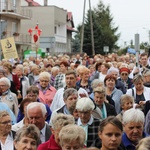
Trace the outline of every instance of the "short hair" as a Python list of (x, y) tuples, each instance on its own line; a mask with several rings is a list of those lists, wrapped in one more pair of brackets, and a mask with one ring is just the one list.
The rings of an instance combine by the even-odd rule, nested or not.
[(77, 103), (76, 104), (76, 109), (79, 111), (87, 111), (94, 110), (95, 106), (93, 102), (90, 98), (85, 97), (83, 98), (78, 99)]
[(26, 98), (22, 100), (20, 104), (20, 108), (19, 108), (22, 114), (23, 112), (24, 114), (24, 105), (27, 103), (36, 102), (34, 100), (29, 98)]
[(105, 96), (105, 87), (98, 87), (94, 88), (94, 95), (96, 91), (98, 93), (100, 94), (104, 94)]
[(135, 123), (142, 122), (144, 125), (145, 119), (145, 118), (144, 114), (141, 110), (133, 108), (130, 109), (125, 111), (123, 115), (123, 124), (126, 124), (130, 122), (137, 122)]
[(66, 76), (72, 74), (76, 77), (77, 77), (76, 72), (73, 70), (68, 70), (65, 75)]
[(63, 96), (64, 101), (65, 100), (71, 95), (74, 95), (72, 94), (78, 95), (78, 93), (76, 89), (72, 88), (68, 88), (64, 91)]
[(5, 111), (0, 111), (0, 118), (7, 116), (10, 116), (8, 112), (4, 110)]
[(91, 84), (92, 89), (96, 88), (99, 84), (103, 84), (102, 85), (104, 84), (103, 81), (102, 81), (99, 79), (94, 79)]
[(24, 71), (24, 69), (22, 64), (18, 64), (16, 67), (16, 69), (20, 69), (23, 73)]
[(12, 64), (10, 62), (5, 62), (3, 65), (3, 67), (9, 68), (8, 69), (11, 73), (12, 71)]
[(48, 72), (44, 71), (45, 72), (41, 72), (39, 75), (39, 81), (41, 78), (45, 78), (49, 80), (50, 80), (50, 74)]
[(104, 63), (101, 64), (105, 66), (105, 68), (109, 69), (110, 67), (109, 63), (102, 62)]
[(26, 94), (33, 93), (38, 95), (39, 93), (39, 88), (33, 85), (31, 85), (27, 90), (26, 92), (28, 93)]
[(88, 72), (89, 74), (90, 72), (90, 70), (86, 67), (82, 65), (81, 65), (77, 67), (76, 71), (78, 75), (82, 76), (83, 74)]
[(57, 114), (52, 117), (51, 124), (53, 129), (56, 130), (61, 128), (69, 124), (74, 124), (75, 122), (74, 117), (72, 115), (68, 115), (60, 113)]
[(123, 127), (122, 123), (119, 119), (114, 116), (110, 116), (108, 117), (101, 122), (99, 126), (99, 130), (101, 133), (104, 129), (104, 128), (107, 124), (111, 124), (117, 127), (122, 131), (123, 131)]
[(64, 65), (66, 67), (70, 66), (69, 65), (67, 61), (62, 61), (61, 60), (60, 65)]
[(137, 83), (141, 80), (144, 81), (143, 76), (139, 74), (138, 74), (134, 76), (133, 79), (133, 83)]
[(141, 57), (146, 56), (148, 57), (148, 54), (145, 52), (140, 55), (140, 60), (141, 58)]
[(118, 77), (119, 76), (119, 72), (118, 68), (112, 67), (108, 69), (107, 74), (108, 76), (108, 74), (112, 74), (112, 72), (117, 72)]
[(36, 144), (37, 146), (40, 142), (40, 132), (38, 128), (33, 124), (27, 124), (29, 125), (25, 125), (17, 131), (15, 137), (14, 141), (16, 142), (20, 141), (23, 137), (28, 137), (34, 139), (37, 143)]
[(4, 82), (4, 84), (8, 86), (10, 89), (11, 84), (9, 79), (5, 77), (1, 77), (3, 78), (0, 78), (0, 82)]
[(76, 142), (77, 144), (79, 143), (82, 148), (84, 145), (85, 140), (86, 136), (86, 134), (83, 128), (82, 127), (77, 125), (71, 124), (72, 125), (68, 125), (62, 128), (59, 134), (60, 144), (62, 147), (64, 143), (69, 143)]
[(2, 73), (5, 77), (6, 75), (6, 74), (5, 70), (0, 68), (0, 73)]
[(106, 81), (109, 79), (111, 79), (115, 80), (116, 83), (117, 79), (111, 74), (110, 74), (106, 75), (106, 76), (104, 80), (105, 87), (106, 85)]
[(129, 100), (133, 102), (134, 104), (134, 98), (132, 96), (125, 94), (123, 94), (120, 99), (120, 103), (122, 107), (126, 101), (127, 100)]
[(98, 70), (98, 67), (102, 65), (102, 62), (97, 62), (95, 66), (95, 70)]
[(146, 137), (146, 138), (141, 139), (136, 147), (137, 150), (150, 150), (150, 137)]
[(31, 109), (35, 109), (33, 108), (39, 107), (43, 115), (43, 118), (45, 116), (47, 112), (46, 108), (44, 104), (39, 102), (32, 102), (34, 103), (29, 103), (31, 104), (27, 105), (27, 116), (29, 116), (28, 111)]
[(52, 73), (56, 71), (59, 71), (60, 70), (59, 67), (55, 66), (53, 68), (52, 66), (51, 73)]

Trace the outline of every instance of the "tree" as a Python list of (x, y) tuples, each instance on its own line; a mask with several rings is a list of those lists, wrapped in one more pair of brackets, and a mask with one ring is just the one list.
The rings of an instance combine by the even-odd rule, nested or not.
[[(120, 36), (120, 34), (116, 34), (118, 27), (115, 27), (114, 23), (113, 22), (113, 18), (111, 14), (110, 15), (110, 10), (109, 6), (105, 6), (102, 2), (103, 1), (99, 1), (99, 3), (96, 8), (95, 7), (92, 11), (93, 27), (94, 36), (95, 52), (96, 54), (101, 53), (99, 54), (104, 54), (103, 49), (104, 46), (109, 46), (109, 49), (111, 53), (113, 49), (117, 47), (116, 43)], [(88, 10), (86, 17), (84, 27), (84, 34), (83, 47), (83, 51), (90, 55), (92, 54), (92, 49), (91, 36), (90, 19), (90, 13)], [(82, 25), (80, 25), (79, 24), (78, 29), (81, 29)], [(77, 31), (79, 31), (78, 36), (80, 35), (80, 30)]]

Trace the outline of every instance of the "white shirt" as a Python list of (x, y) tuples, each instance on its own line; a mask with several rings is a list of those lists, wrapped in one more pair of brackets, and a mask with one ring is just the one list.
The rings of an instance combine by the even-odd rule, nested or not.
[(0, 142), (2, 150), (14, 150), (13, 137), (11, 132), (10, 135), (9, 133), (4, 144), (2, 144), (1, 140)]
[(45, 137), (46, 127), (46, 123), (44, 127), (41, 131), (40, 129), (40, 135), (41, 143), (44, 143), (45, 141)]
[[(50, 108), (52, 112), (57, 109), (60, 108), (65, 105), (63, 98), (64, 88), (60, 88), (56, 93), (54, 97), (51, 105)], [(87, 97), (89, 97), (88, 94), (85, 89), (81, 88), (79, 88), (78, 92), (78, 98), (80, 98), (80, 95), (79, 94), (84, 93), (85, 93)]]

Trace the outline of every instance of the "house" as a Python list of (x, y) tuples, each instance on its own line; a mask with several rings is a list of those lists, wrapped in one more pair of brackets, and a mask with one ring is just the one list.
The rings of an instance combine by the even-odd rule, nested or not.
[[(0, 39), (5, 39), (3, 38), (11, 37), (13, 36), (15, 41), (17, 50), (20, 57), (23, 53), (23, 47), (26, 46), (26, 47), (30, 45), (31, 45), (31, 39), (28, 33), (27, 32), (22, 33), (21, 30), (21, 20), (30, 20), (32, 16), (32, 13), (30, 9), (28, 8), (22, 8), (21, 5), (21, 0), (4, 0), (0, 0)], [(2, 49), (0, 52), (0, 57), (2, 54)]]
[[(62, 8), (60, 8), (56, 6), (48, 6), (46, 0), (44, 2), (44, 6), (39, 5), (33, 1), (31, 0), (27, 0), (25, 1), (29, 4), (24, 5), (23, 7), (27, 9), (27, 8), (32, 10), (32, 19), (30, 20), (22, 20), (21, 23), (21, 32), (22, 32), (26, 33), (31, 27), (33, 30), (37, 23), (38, 23), (40, 31), (41, 29), (42, 31), (40, 38), (40, 42), (39, 47), (44, 49), (51, 54), (64, 53), (71, 53), (71, 46), (72, 32), (75, 32), (74, 28), (73, 17), (71, 12), (68, 12)], [(36, 48), (36, 46), (34, 46), (34, 42), (32, 42), (32, 49)]]

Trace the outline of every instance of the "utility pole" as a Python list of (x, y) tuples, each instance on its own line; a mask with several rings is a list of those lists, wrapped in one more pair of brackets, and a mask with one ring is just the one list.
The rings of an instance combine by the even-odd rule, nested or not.
[(94, 40), (93, 27), (93, 22), (92, 17), (91, 4), (91, 0), (89, 0), (89, 5), (90, 17), (90, 21), (91, 29), (91, 33), (92, 47), (92, 55), (95, 55), (95, 49), (94, 44)]
[(84, 33), (84, 24), (85, 16), (85, 12), (86, 0), (84, 0), (83, 14), (82, 28), (81, 33), (81, 40), (80, 53), (84, 52), (83, 51), (83, 47)]

